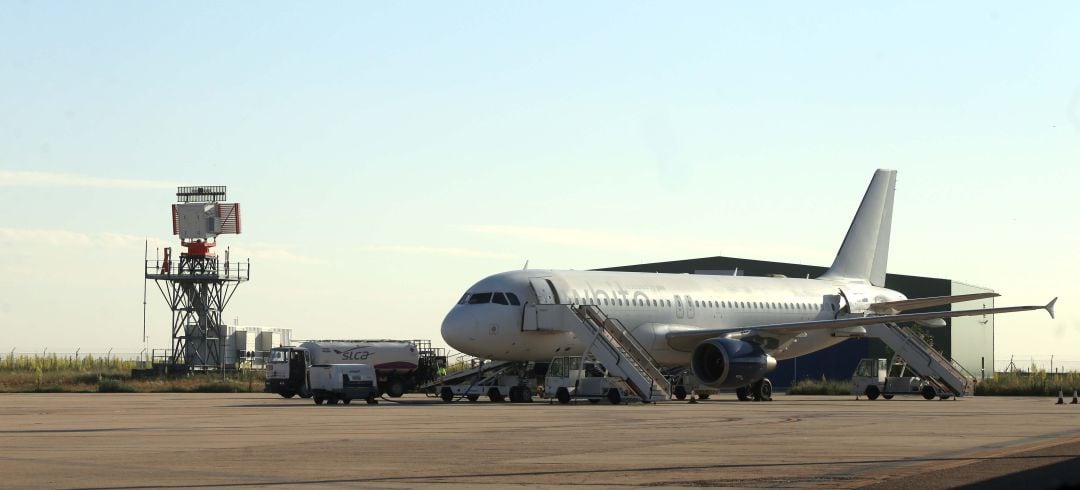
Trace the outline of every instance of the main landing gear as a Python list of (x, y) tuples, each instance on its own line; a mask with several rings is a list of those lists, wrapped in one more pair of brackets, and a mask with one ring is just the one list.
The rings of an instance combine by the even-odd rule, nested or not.
[(736, 395), (740, 401), (772, 401), (772, 383), (766, 377), (749, 385), (736, 389)]

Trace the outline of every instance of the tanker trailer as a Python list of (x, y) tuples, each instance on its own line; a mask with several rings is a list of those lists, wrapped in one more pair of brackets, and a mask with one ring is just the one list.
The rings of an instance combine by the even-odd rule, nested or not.
[[(342, 364), (367, 364), (372, 366), (375, 370), (380, 391), (391, 397), (398, 397), (415, 387), (418, 382), (416, 376), (419, 363), (419, 353), (415, 344), (409, 341), (387, 340), (319, 340), (304, 342), (295, 347), (282, 347), (273, 349), (267, 367), (266, 391), (276, 393), (287, 398), (296, 395), (307, 397), (311, 392), (306, 369), (313, 365)], [(297, 372), (302, 364), (304, 373)]]

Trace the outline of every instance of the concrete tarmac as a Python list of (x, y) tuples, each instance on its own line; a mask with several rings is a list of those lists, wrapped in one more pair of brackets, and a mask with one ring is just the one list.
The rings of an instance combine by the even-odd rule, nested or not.
[(1028, 489), (1080, 482), (1080, 405), (1055, 405), (1052, 398), (981, 397), (944, 401), (900, 396), (890, 401), (841, 397), (777, 396), (774, 402), (737, 402), (729, 393), (695, 404), (676, 402), (630, 405), (466, 402), (447, 404), (417, 394), (377, 405), (317, 406), (310, 401), (259, 394), (1, 394), (0, 399), (0, 486), (24, 488), (163, 488), (268, 486), (412, 488), (421, 487), (597, 486), (688, 487), (937, 487), (1009, 485), (1021, 480)]

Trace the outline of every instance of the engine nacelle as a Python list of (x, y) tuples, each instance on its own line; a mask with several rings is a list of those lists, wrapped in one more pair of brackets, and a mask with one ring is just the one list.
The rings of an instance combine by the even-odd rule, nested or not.
[(707, 385), (717, 388), (736, 388), (745, 386), (763, 377), (776, 368), (777, 362), (775, 358), (766, 354), (758, 344), (727, 338), (714, 338), (703, 341), (695, 348), (692, 354), (691, 367), (695, 376)]

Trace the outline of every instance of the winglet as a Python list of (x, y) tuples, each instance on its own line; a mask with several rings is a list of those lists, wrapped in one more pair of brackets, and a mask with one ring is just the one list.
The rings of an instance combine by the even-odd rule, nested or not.
[(1044, 308), (1047, 310), (1053, 320), (1055, 318), (1054, 307), (1056, 302), (1058, 298), (1056, 296), (1054, 299), (1047, 304)]

